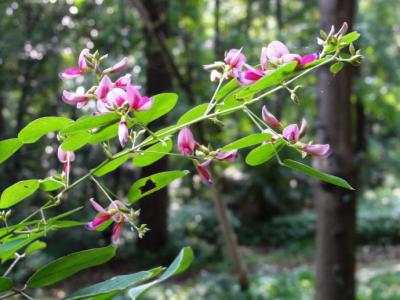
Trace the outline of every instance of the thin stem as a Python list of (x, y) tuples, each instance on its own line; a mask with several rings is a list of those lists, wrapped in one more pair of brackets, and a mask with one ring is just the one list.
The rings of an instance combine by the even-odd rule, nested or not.
[(243, 111), (245, 112), (245, 113), (253, 122), (258, 128), (262, 133), (264, 129), (260, 124), (254, 117), (251, 113), (246, 107)]
[(14, 291), (11, 292), (7, 294), (3, 294), (5, 295), (0, 296), (0, 299), (6, 299), (18, 294), (18, 292)]
[(16, 254), (15, 252), (16, 258), (5, 272), (3, 275), (3, 277), (6, 277), (12, 270), (20, 260), (24, 257), (26, 256), (24, 254), (20, 255), (16, 252)]
[(89, 178), (96, 183), (96, 184), (108, 199), (112, 204), (114, 201), (111, 197), (99, 182), (92, 176)]
[(220, 79), (216, 89), (215, 90), (207, 108), (204, 114), (204, 116), (208, 116), (206, 115), (213, 109), (214, 105), (214, 101), (216, 97), (216, 96), (219, 91), (221, 87), (223, 82), (226, 75), (226, 71), (224, 71), (224, 72)]

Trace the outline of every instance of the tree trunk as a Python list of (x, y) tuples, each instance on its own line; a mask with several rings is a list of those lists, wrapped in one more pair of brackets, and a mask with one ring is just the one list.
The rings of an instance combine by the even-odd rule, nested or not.
[[(147, 224), (150, 230), (138, 244), (145, 250), (158, 250), (165, 245), (167, 238), (167, 222), (168, 194), (165, 188), (148, 196), (141, 200), (140, 204), (141, 212), (141, 223)], [(171, 75), (163, 57), (161, 50), (150, 34), (146, 31), (146, 47), (147, 69), (146, 74), (147, 80), (146, 91), (148, 95), (152, 95), (170, 90), (172, 84), (171, 79)], [(146, 0), (142, 2), (146, 8), (152, 20), (158, 20), (154, 28), (159, 35), (166, 37), (168, 36), (168, 21), (167, 17), (168, 11), (168, 0)], [(148, 176), (152, 174), (167, 170), (167, 162), (165, 158), (156, 163), (142, 170), (142, 176)], [(152, 125), (161, 126), (165, 125), (165, 119), (162, 118)]]
[[(355, 193), (338, 187), (322, 183), (318, 183), (315, 194), (317, 212), (318, 216), (316, 240), (316, 300), (350, 300), (355, 299), (355, 254), (356, 202)], [(334, 153), (327, 159), (314, 161), (322, 171), (342, 177), (352, 182), (356, 174), (353, 162), (351, 115), (352, 106), (350, 101), (352, 77), (352, 68), (348, 66), (341, 72), (334, 77), (327, 68), (321, 69), (319, 74), (318, 89), (319, 93), (318, 106), (318, 124), (317, 135), (320, 143), (330, 143)], [(351, 29), (355, 8), (355, 0), (319, 0), (321, 16), (321, 27), (328, 32), (332, 24), (339, 28), (344, 21), (348, 22)]]

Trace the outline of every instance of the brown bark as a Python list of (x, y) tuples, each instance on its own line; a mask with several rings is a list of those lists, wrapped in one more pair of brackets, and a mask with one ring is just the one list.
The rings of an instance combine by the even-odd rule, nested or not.
[[(142, 199), (140, 203), (141, 211), (141, 223), (147, 224), (150, 230), (140, 242), (139, 244), (143, 249), (150, 250), (158, 250), (165, 245), (167, 238), (167, 224), (168, 194), (165, 188)], [(172, 85), (170, 72), (161, 53), (163, 51), (147, 31), (146, 38), (146, 49), (147, 67), (146, 74), (147, 80), (146, 91), (148, 95), (152, 95), (170, 90)], [(144, 0), (143, 4), (151, 20), (158, 20), (157, 25), (153, 27), (154, 33), (158, 36), (168, 37), (168, 0)], [(167, 170), (167, 159), (162, 159), (156, 163), (142, 170), (142, 176), (148, 176), (152, 174)], [(165, 125), (165, 119), (161, 118), (152, 126), (161, 126)]]
[[(338, 187), (318, 182), (315, 193), (316, 205), (318, 217), (316, 243), (316, 300), (350, 300), (355, 299), (355, 254), (356, 202), (355, 193)], [(352, 183), (356, 174), (353, 162), (351, 104), (350, 100), (352, 80), (352, 67), (346, 67), (343, 71), (333, 77), (327, 68), (321, 69), (319, 74), (318, 89), (319, 93), (318, 106), (318, 124), (317, 135), (320, 143), (329, 143), (333, 149), (333, 153), (328, 159), (315, 161), (318, 168), (325, 172), (339, 176), (346, 179)], [(319, 0), (321, 16), (321, 27), (328, 32), (332, 24), (339, 28), (344, 21), (348, 22), (351, 29), (355, 6), (355, 0)]]

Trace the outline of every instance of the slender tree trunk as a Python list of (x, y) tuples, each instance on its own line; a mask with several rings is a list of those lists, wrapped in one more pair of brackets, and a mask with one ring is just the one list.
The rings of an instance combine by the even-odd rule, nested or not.
[[(165, 188), (148, 196), (141, 200), (140, 204), (141, 210), (141, 223), (147, 224), (150, 230), (140, 242), (140, 246), (147, 250), (158, 250), (165, 245), (167, 238), (167, 224), (168, 194)], [(170, 90), (172, 84), (169, 69), (164, 60), (159, 46), (148, 32), (146, 32), (146, 43), (147, 73), (147, 82), (146, 91), (148, 95), (152, 95)], [(143, 3), (147, 10), (152, 20), (159, 20), (154, 28), (158, 35), (168, 37), (168, 0), (145, 0)], [(142, 176), (146, 176), (167, 170), (167, 159), (162, 159), (156, 163), (142, 170)], [(165, 125), (165, 119), (162, 118), (154, 125), (161, 126)]]
[[(355, 252), (356, 202), (355, 193), (328, 184), (318, 183), (315, 193), (317, 211), (318, 215), (316, 241), (317, 245), (316, 254), (316, 300), (355, 300)], [(352, 67), (347, 67), (336, 76), (332, 76), (327, 68), (321, 69), (319, 74), (318, 89), (319, 93), (318, 106), (318, 139), (320, 143), (330, 143), (334, 153), (327, 159), (314, 161), (322, 171), (342, 177), (352, 182), (356, 174), (353, 162), (351, 115), (352, 106), (350, 101), (352, 80)], [(328, 32), (332, 24), (339, 28), (344, 21), (348, 22), (351, 29), (355, 8), (355, 0), (319, 0), (321, 16), (321, 27)]]

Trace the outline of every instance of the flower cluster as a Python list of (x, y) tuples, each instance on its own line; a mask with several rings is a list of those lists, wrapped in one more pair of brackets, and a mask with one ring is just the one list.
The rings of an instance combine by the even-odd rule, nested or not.
[(68, 68), (60, 74), (60, 78), (64, 80), (75, 78), (82, 75), (88, 71), (94, 71), (100, 79), (99, 84), (90, 88), (85, 94), (80, 94), (65, 90), (63, 91), (62, 100), (69, 105), (75, 105), (79, 108), (86, 106), (91, 99), (95, 100), (97, 109), (96, 113), (100, 114), (114, 111), (120, 114), (121, 118), (118, 132), (120, 142), (123, 148), (127, 144), (129, 137), (129, 129), (126, 120), (126, 116), (132, 111), (145, 111), (150, 109), (153, 103), (153, 99), (142, 95), (139, 91), (140, 87), (132, 84), (130, 74), (125, 74), (113, 82), (108, 75), (119, 73), (125, 70), (128, 64), (128, 59), (124, 58), (113, 66), (102, 71), (100, 69), (100, 64), (107, 56), (99, 57), (98, 52), (91, 54), (88, 49), (83, 49), (80, 54), (78, 61), (78, 68)]
[(241, 49), (230, 49), (225, 56), (224, 62), (217, 62), (204, 66), (205, 69), (211, 71), (211, 81), (217, 81), (225, 77), (236, 78), (241, 85), (249, 85), (266, 76), (273, 70), (278, 67), (289, 62), (296, 61), (298, 68), (302, 68), (318, 59), (321, 55), (318, 53), (313, 53), (302, 56), (298, 54), (291, 53), (286, 45), (279, 41), (273, 41), (261, 49), (260, 60), (259, 67), (254, 67), (246, 63), (247, 60)]
[[(237, 157), (237, 150), (227, 151), (228, 152), (218, 151), (213, 151), (206, 147), (196, 142), (194, 138), (193, 134), (189, 128), (185, 127), (179, 132), (178, 137), (177, 146), (179, 150), (182, 154), (186, 156), (192, 153), (196, 150), (196, 155), (193, 159), (193, 162), (198, 173), (200, 177), (205, 184), (209, 185), (213, 183), (212, 177), (207, 168), (214, 159), (219, 160), (231, 161), (235, 161)], [(197, 159), (198, 156), (204, 161), (200, 163)]]
[[(300, 127), (296, 124), (291, 124), (284, 127), (280, 121), (271, 113), (267, 110), (266, 106), (263, 106), (262, 111), (262, 118), (264, 121), (271, 129), (265, 130), (273, 135), (272, 142), (274, 142), (282, 137), (299, 150), (306, 154), (319, 157), (328, 157), (331, 153), (331, 149), (329, 144), (305, 144), (299, 141), (305, 134), (307, 130), (307, 121), (303, 119)], [(281, 134), (276, 133), (275, 129), (281, 131)]]

